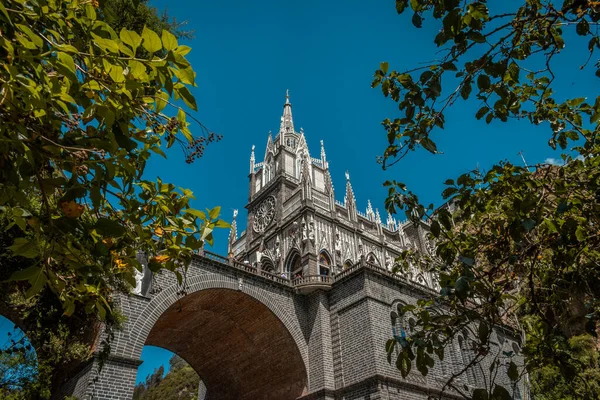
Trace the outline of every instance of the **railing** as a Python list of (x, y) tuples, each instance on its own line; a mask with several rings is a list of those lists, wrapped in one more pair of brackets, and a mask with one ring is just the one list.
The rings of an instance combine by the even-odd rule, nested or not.
[(342, 202), (338, 200), (334, 200), (335, 204), (340, 206), (341, 207), (345, 208), (345, 204)]
[(334, 279), (330, 276), (322, 275), (308, 275), (306, 276), (299, 277), (292, 280), (292, 286), (303, 286), (317, 284), (331, 285)]
[(210, 252), (205, 250), (204, 252), (204, 256), (209, 259), (222, 263), (227, 264), (229, 263), (229, 259), (228, 258), (215, 253)]
[(245, 272), (265, 278), (271, 281), (287, 287), (293, 287), (297, 289), (310, 289), (311, 286), (317, 289), (326, 286), (330, 286), (335, 282), (339, 281), (352, 274), (358, 270), (364, 268), (369, 269), (401, 281), (413, 283), (415, 285), (431, 291), (432, 289), (408, 278), (393, 272), (387, 270), (387, 269), (366, 261), (362, 262), (358, 262), (339, 273), (334, 276), (322, 275), (311, 275), (301, 276), (290, 280), (285, 276), (272, 273), (264, 270), (260, 270), (249, 264), (240, 262), (235, 260), (231, 260), (226, 257), (207, 251), (196, 253), (209, 259)]
[(238, 261), (232, 260), (232, 262), (228, 265), (230, 265), (236, 268), (253, 274), (257, 274), (257, 268), (254, 267), (249, 264), (243, 263)]
[(290, 286), (290, 282), (288, 278), (283, 276), (274, 274), (264, 270), (260, 270), (260, 274), (261, 276), (271, 280), (287, 286)]

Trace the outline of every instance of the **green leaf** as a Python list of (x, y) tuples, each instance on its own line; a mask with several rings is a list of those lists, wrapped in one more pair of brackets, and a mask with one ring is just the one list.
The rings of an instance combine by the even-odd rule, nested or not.
[(477, 79), (477, 85), (480, 90), (480, 91), (484, 91), (490, 88), (490, 80), (489, 76), (484, 74), (480, 74)]
[(472, 90), (471, 84), (470, 81), (465, 81), (462, 87), (461, 88), (460, 93), (461, 97), (465, 100), (469, 97)]
[(184, 209), (184, 213), (190, 214), (199, 218), (205, 221), (207, 220), (206, 215), (203, 211), (198, 210), (190, 208), (189, 208), (185, 210)]
[(415, 12), (413, 15), (412, 20), (411, 20), (413, 24), (416, 28), (421, 28), (422, 26), (422, 18), (419, 14)]
[(487, 343), (489, 331), (488, 325), (484, 322), (482, 320), (479, 325), (478, 332), (478, 336), (481, 343)]
[(4, 282), (13, 281), (18, 281), (29, 280), (37, 276), (41, 270), (40, 266), (34, 265), (22, 270), (16, 271)]
[(576, 31), (578, 35), (583, 36), (587, 35), (588, 32), (589, 34), (589, 24), (585, 17), (581, 19), (581, 20), (576, 26)]
[(35, 243), (26, 238), (17, 238), (13, 243), (8, 249), (12, 252), (13, 256), (19, 256), (27, 258), (34, 258), (40, 255), (35, 244)]
[(161, 50), (162, 49), (162, 45), (161, 41), (159, 37), (155, 32), (151, 30), (144, 26), (142, 33), (142, 37), (143, 41), (142, 44), (145, 49), (151, 54)]
[(187, 67), (189, 68), (175, 70), (175, 74), (177, 77), (182, 83), (191, 85), (195, 85), (195, 73), (191, 67)]
[(134, 54), (142, 42), (142, 38), (137, 32), (128, 30), (124, 27), (120, 32), (120, 39), (126, 44), (132, 48)]
[(109, 73), (109, 75), (114, 82), (119, 83), (124, 82), (126, 78), (125, 79), (124, 71), (123, 67), (119, 65), (113, 65)]
[(431, 232), (432, 233), (434, 237), (438, 238), (440, 234), (441, 230), (441, 229), (440, 225), (438, 221), (434, 220), (435, 221), (432, 221), (430, 226)]
[(45, 284), (48, 280), (46, 275), (42, 269), (39, 269), (39, 272), (30, 279), (29, 278), (29, 282), (31, 286), (26, 293), (25, 296), (28, 299), (40, 293), (43, 288)]
[(170, 32), (166, 30), (162, 30), (162, 42), (165, 49), (165, 50), (169, 51), (174, 49), (179, 46), (178, 45), (176, 37)]
[(473, 390), (472, 399), (473, 400), (488, 400), (488, 393), (486, 389), (478, 388)]
[(5, 16), (6, 20), (10, 23), (11, 21), (6, 9), (4, 5), (0, 1), (0, 12)]
[(216, 219), (219, 216), (221, 208), (222, 207), (218, 206), (216, 207), (215, 207), (209, 211), (209, 219), (212, 220)]
[(155, 94), (156, 98), (155, 106), (156, 112), (160, 112), (161, 111), (165, 108), (168, 103), (169, 95), (163, 91), (162, 90)]
[(382, 73), (387, 74), (389, 66), (389, 63), (387, 62), (381, 62), (380, 65), (380, 69), (384, 72)]
[(103, 50), (118, 54), (120, 53), (119, 45), (116, 41), (109, 39), (105, 39), (93, 33), (91, 33), (91, 34), (94, 39), (93, 43)]
[(195, 98), (193, 96), (187, 87), (181, 87), (176, 90), (176, 91), (183, 100), (186, 105), (195, 111), (197, 111), (197, 106)]
[(492, 395), (492, 399), (495, 400), (512, 400), (512, 397), (508, 391), (503, 387), (496, 384), (493, 391)]
[(487, 106), (483, 106), (485, 107), (480, 108), (477, 112), (475, 116), (477, 120), (480, 120), (483, 116), (489, 112), (489, 108)]
[(516, 364), (512, 361), (511, 361), (508, 369), (507, 372), (508, 377), (514, 382), (515, 381), (518, 379), (519, 375), (518, 369)]
[(461, 299), (465, 299), (467, 298), (470, 286), (468, 281), (466, 277), (462, 276), (457, 279), (457, 280), (455, 284), (455, 292), (458, 298)]
[(425, 137), (420, 140), (420, 143), (423, 147), (424, 148), (430, 152), (435, 154), (437, 151), (437, 147), (433, 141), (428, 137)]
[(103, 236), (110, 237), (119, 237), (125, 234), (125, 229), (120, 223), (115, 220), (110, 219), (106, 218), (99, 218), (94, 227), (99, 234)]
[(586, 234), (585, 229), (581, 226), (579, 226), (576, 228), (575, 235), (578, 241), (582, 242), (582, 241), (586, 240)]
[(19, 24), (15, 24), (19, 31), (25, 33), (37, 48), (42, 48), (43, 46), (43, 39), (32, 31), (28, 26)]

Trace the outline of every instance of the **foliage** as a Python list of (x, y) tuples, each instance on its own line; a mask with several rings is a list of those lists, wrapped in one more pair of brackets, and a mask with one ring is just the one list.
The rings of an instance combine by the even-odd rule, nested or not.
[[(144, 13), (122, 23), (140, 30), (121, 29), (115, 32), (116, 22), (106, 16), (119, 4), (118, 0), (96, 1), (62, 0), (50, 1), (8, 0), (0, 3), (0, 146), (0, 250), (1, 311), (24, 328), (38, 355), (41, 396), (45, 396), (73, 363), (88, 358), (101, 320), (106, 324), (108, 331), (119, 326), (122, 317), (113, 307), (112, 294), (117, 290), (128, 292), (135, 283), (135, 270), (143, 269), (135, 256), (141, 251), (151, 255), (149, 267), (153, 272), (162, 269), (173, 271), (181, 282), (193, 253), (207, 243), (212, 244), (212, 230), (228, 224), (219, 219), (219, 207), (204, 212), (191, 208), (192, 192), (161, 180), (151, 181), (144, 176), (145, 167), (152, 155), (166, 156), (163, 150), (176, 143), (181, 146), (188, 163), (201, 156), (206, 145), (221, 138), (207, 130), (180, 105), (196, 111), (196, 102), (189, 88), (195, 85), (195, 73), (185, 57), (191, 48), (179, 44), (176, 36), (165, 29), (157, 33), (142, 24), (148, 24), (156, 28), (172, 26), (150, 14), (154, 12), (143, 1)], [(190, 121), (196, 121), (201, 136), (192, 136)]]
[[(532, 372), (533, 391), (537, 394), (535, 399), (544, 400), (572, 400), (584, 398), (585, 393), (589, 391), (600, 393), (600, 381), (599, 354), (594, 342), (588, 335), (583, 336), (576, 336), (569, 339), (569, 356), (574, 359), (588, 366), (583, 372), (580, 378), (572, 381), (567, 380), (560, 372), (559, 367), (548, 365)], [(586, 386), (590, 386), (589, 390)]]
[(159, 14), (158, 10), (148, 4), (149, 0), (106, 0), (100, 1), (103, 18), (117, 33), (123, 28), (137, 32), (141, 32), (145, 26), (155, 32), (161, 32), (166, 30), (174, 34), (177, 39), (193, 39), (195, 33), (191, 30), (184, 30), (188, 21), (179, 22), (174, 18), (169, 17), (166, 10)]
[(0, 397), (5, 398), (10, 398), (16, 392), (23, 392), (36, 381), (37, 369), (37, 362), (35, 352), (30, 344), (22, 333), (15, 330), (15, 334), (9, 332), (9, 341), (8, 346), (4, 346), (0, 352)]
[[(470, 362), (458, 373), (452, 375), (446, 385), (466, 398), (483, 399), (510, 398), (510, 387), (504, 388), (492, 379), (487, 379), (484, 386), (471, 391), (457, 384), (457, 379), (473, 368), (481, 368), (481, 362), (491, 351), (492, 327), (505, 326), (521, 338), (524, 367), (509, 359), (508, 378), (517, 383), (525, 372), (542, 381), (533, 385), (533, 390), (556, 389), (550, 396), (560, 397), (559, 389), (545, 385), (544, 377), (554, 371), (568, 382), (598, 375), (598, 363), (582, 361), (573, 349), (575, 339), (598, 344), (596, 337), (600, 312), (600, 148), (599, 144), (600, 96), (588, 102), (584, 97), (559, 101), (553, 89), (555, 59), (568, 42), (584, 40), (589, 52), (581, 67), (583, 78), (590, 59), (600, 44), (595, 26), (600, 18), (599, 2), (569, 0), (562, 2), (531, 0), (521, 1), (510, 10), (493, 13), (486, 1), (430, 0), (396, 0), (398, 14), (412, 12), (412, 23), (419, 29), (428, 15), (442, 26), (433, 40), (441, 49), (439, 58), (428, 65), (403, 72), (391, 71), (387, 63), (382, 63), (374, 76), (373, 87), (381, 86), (383, 93), (397, 103), (403, 117), (383, 121), (390, 142), (380, 161), (386, 169), (420, 146), (433, 154), (438, 151), (430, 133), (444, 128), (445, 115), (453, 104), (462, 99), (480, 103), (473, 116), (489, 123), (513, 118), (550, 127), (549, 146), (566, 150), (570, 143), (576, 145), (568, 155), (563, 155), (564, 166), (541, 164), (523, 168), (503, 161), (486, 172), (476, 170), (446, 181), (447, 188), (441, 194), (449, 202), (438, 210), (420, 204), (418, 197), (399, 182), (386, 182), (390, 192), (385, 204), (391, 213), (403, 208), (412, 220), (429, 219), (436, 254), (418, 255), (406, 250), (399, 259), (398, 269), (413, 263), (439, 274), (441, 289), (438, 297), (405, 307), (404, 312), (415, 314), (416, 332), (406, 340), (390, 339), (387, 349), (390, 358), (398, 348), (398, 367), (405, 377), (413, 364), (425, 375), (435, 363), (433, 353), (442, 361), (445, 347), (466, 330)], [(572, 388), (575, 398), (600, 398), (597, 386), (582, 384)], [(600, 76), (598, 68), (592, 68), (589, 80)], [(494, 362), (487, 376), (496, 377)], [(442, 78), (451, 84), (451, 89), (442, 87)]]
[(136, 400), (149, 400), (196, 399), (197, 396), (200, 379), (196, 372), (184, 361), (175, 354), (170, 360), (170, 369), (166, 376), (162, 377), (164, 372), (162, 366), (154, 371), (154, 373), (148, 376), (145, 383), (138, 384), (135, 389), (133, 399)]

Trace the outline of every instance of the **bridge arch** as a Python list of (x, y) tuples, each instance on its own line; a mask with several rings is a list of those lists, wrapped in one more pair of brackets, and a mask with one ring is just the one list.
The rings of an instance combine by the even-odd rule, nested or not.
[(232, 277), (208, 274), (191, 278), (185, 296), (177, 295), (179, 288), (175, 285), (168, 287), (152, 298), (132, 323), (127, 340), (128, 346), (122, 354), (129, 358), (139, 358), (144, 344), (166, 348), (184, 358), (201, 377), (207, 388), (210, 398), (229, 399), (251, 399), (255, 398), (276, 399), (294, 399), (306, 393), (308, 382), (307, 346), (296, 315), (285, 310), (269, 291), (253, 284), (250, 280), (241, 282)]

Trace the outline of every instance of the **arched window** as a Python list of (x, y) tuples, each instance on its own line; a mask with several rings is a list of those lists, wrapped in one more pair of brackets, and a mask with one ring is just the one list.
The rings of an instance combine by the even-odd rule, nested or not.
[(345, 261), (343, 265), (343, 269), (347, 269), (351, 267), (352, 267), (353, 264), (351, 260), (350, 261), (349, 259)]
[(371, 253), (367, 254), (366, 259), (367, 262), (373, 264), (377, 266), (380, 266), (379, 262), (377, 258), (373, 252), (369, 252)]
[(303, 268), (300, 254), (296, 251), (292, 251), (288, 256), (285, 266), (285, 271), (291, 279), (297, 277), (301, 277), (303, 274)]
[(265, 184), (272, 180), (274, 178), (275, 174), (274, 166), (273, 157), (271, 153), (270, 152), (265, 161), (264, 172), (264, 180)]
[(270, 259), (263, 256), (261, 260), (261, 269), (270, 273), (274, 273), (275, 271), (274, 263)]
[(327, 253), (323, 251), (319, 255), (318, 265), (319, 269), (319, 275), (323, 275), (327, 276), (331, 274), (331, 260)]

